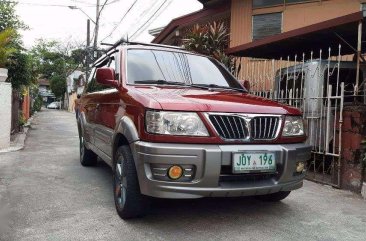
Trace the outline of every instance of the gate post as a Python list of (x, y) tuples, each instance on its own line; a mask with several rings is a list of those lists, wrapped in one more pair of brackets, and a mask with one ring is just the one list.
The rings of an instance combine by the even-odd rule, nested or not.
[(342, 131), (342, 154), (341, 163), (342, 161), (341, 170), (341, 188), (349, 190), (360, 193), (362, 188), (363, 166), (362, 162), (363, 158), (362, 142), (366, 137), (366, 125), (363, 123), (366, 123), (366, 106), (364, 105), (358, 106), (348, 106), (344, 107), (344, 123)]
[(4, 82), (7, 76), (1, 75), (0, 82), (0, 136), (0, 149), (4, 149), (9, 147), (10, 145), (11, 122), (11, 108), (12, 90), (11, 83), (8, 83)]

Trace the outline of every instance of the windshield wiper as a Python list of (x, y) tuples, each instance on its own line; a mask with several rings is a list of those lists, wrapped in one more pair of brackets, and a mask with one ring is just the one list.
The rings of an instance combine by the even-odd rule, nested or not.
[(236, 88), (227, 86), (222, 86), (214, 84), (192, 84), (188, 86), (190, 86), (199, 88), (210, 89), (220, 89), (233, 90), (238, 91), (244, 93), (248, 92), (247, 91), (243, 89)]
[(180, 82), (169, 81), (163, 80), (142, 80), (140, 81), (134, 81), (135, 84), (152, 84), (169, 85), (179, 85), (186, 86), (186, 83)]
[(238, 91), (243, 93), (247, 92), (246, 90), (232, 87), (225, 86), (221, 86), (214, 84), (187, 84), (182, 82), (178, 82), (162, 80), (142, 80), (140, 81), (134, 81), (135, 84), (148, 84), (173, 85), (189, 87), (193, 87), (203, 89), (221, 89)]

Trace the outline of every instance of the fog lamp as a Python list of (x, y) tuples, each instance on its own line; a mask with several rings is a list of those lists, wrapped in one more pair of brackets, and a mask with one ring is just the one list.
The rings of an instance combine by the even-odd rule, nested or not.
[(304, 171), (305, 167), (305, 166), (304, 162), (298, 162), (296, 165), (296, 172), (301, 173)]
[(179, 166), (173, 165), (175, 166), (171, 166), (168, 171), (168, 175), (170, 179), (176, 180), (180, 178), (181, 177), (183, 173), (183, 169)]

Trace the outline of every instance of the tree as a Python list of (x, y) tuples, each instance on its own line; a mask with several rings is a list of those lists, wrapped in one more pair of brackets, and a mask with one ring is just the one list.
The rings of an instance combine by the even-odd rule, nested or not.
[(57, 99), (63, 99), (66, 91), (66, 80), (65, 76), (61, 75), (54, 75), (50, 80), (50, 86), (51, 90), (54, 94)]
[(17, 89), (17, 90), (21, 89), (22, 86), (28, 86), (32, 84), (34, 84), (34, 82), (36, 78), (35, 74), (32, 69), (31, 62), (31, 56), (28, 54), (22, 51), (16, 51), (10, 58), (10, 63), (7, 68), (8, 68), (9, 74), (8, 79), (7, 81), (11, 82), (13, 89)]
[(18, 15), (16, 14), (15, 7), (17, 3), (8, 1), (0, 1), (0, 31), (10, 28), (16, 31), (20, 30), (24, 30), (28, 28), (24, 23), (24, 22), (20, 20)]
[(42, 39), (37, 41), (36, 45), (32, 48), (31, 53), (33, 61), (34, 68), (38, 76), (42, 78), (50, 79), (51, 90), (58, 99), (63, 99), (66, 91), (66, 79), (71, 73), (77, 69), (83, 69), (83, 61), (85, 52), (80, 48), (78, 48), (73, 45), (69, 43), (63, 44), (53, 41), (47, 41)]

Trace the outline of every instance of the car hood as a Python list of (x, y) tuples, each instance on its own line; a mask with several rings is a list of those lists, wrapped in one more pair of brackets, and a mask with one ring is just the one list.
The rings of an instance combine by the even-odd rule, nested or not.
[(298, 109), (263, 98), (240, 92), (228, 90), (207, 90), (192, 88), (176, 88), (151, 86), (145, 87), (134, 87), (145, 97), (153, 99), (158, 102), (163, 110), (191, 111), (214, 112), (248, 113), (277, 114), (281, 114), (300, 115), (301, 113)]

